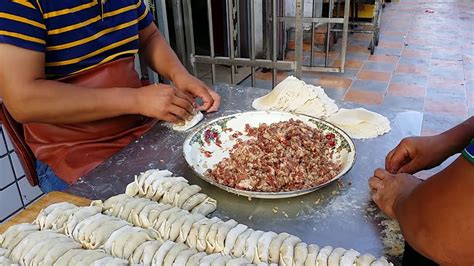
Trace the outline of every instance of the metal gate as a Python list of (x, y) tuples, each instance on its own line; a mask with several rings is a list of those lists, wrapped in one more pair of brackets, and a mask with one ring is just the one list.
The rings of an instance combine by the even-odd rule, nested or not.
[[(215, 40), (214, 25), (211, 0), (192, 0), (194, 1), (207, 1), (207, 14), (209, 45), (209, 54), (196, 54), (192, 5), (191, 0), (171, 0), (172, 4), (177, 54), (184, 64), (196, 75), (197, 71), (197, 64), (207, 64), (211, 66), (211, 79), (214, 84), (216, 80), (216, 65), (224, 65), (229, 66), (230, 82), (235, 85), (236, 68), (242, 66), (251, 68), (251, 85), (255, 85), (255, 71), (260, 68), (271, 69), (272, 73), (272, 87), (276, 84), (277, 71), (293, 71), (295, 76), (301, 78), (303, 71), (310, 72), (344, 72), (350, 9), (350, 0), (318, 0), (309, 1), (312, 5), (312, 13), (308, 16), (304, 16), (304, 4), (308, 4), (308, 0), (263, 0), (262, 15), (263, 20), (264, 45), (266, 49), (263, 58), (257, 58), (256, 49), (256, 12), (255, 6), (258, 0), (225, 0), (225, 30), (227, 49), (225, 56), (216, 56), (214, 44)], [(313, 65), (314, 47), (314, 38), (315, 28), (322, 25), (326, 26), (324, 50), (325, 58), (323, 67)], [(281, 47), (285, 45), (285, 38), (280, 37), (286, 33), (285, 28), (290, 24), (294, 24), (294, 30), (295, 56), (294, 60), (283, 60)], [(337, 31), (342, 35), (339, 56), (340, 66), (332, 66), (329, 61), (331, 34), (336, 34)], [(311, 39), (310, 64), (304, 64), (303, 55), (303, 36), (305, 25), (310, 25)], [(285, 16), (282, 7), (286, 4), (294, 3), (295, 11), (295, 16)], [(243, 30), (240, 26), (241, 12), (246, 12), (249, 27)], [(325, 1), (327, 9), (327, 17), (319, 16), (317, 10), (321, 9)], [(240, 37), (244, 30), (247, 30), (247, 42), (243, 46)], [(244, 47), (248, 52), (248, 56), (243, 57), (241, 52)], [(156, 0), (163, 4), (165, 0)], [(341, 10), (343, 16), (338, 16)], [(242, 6), (246, 7), (243, 11)]]

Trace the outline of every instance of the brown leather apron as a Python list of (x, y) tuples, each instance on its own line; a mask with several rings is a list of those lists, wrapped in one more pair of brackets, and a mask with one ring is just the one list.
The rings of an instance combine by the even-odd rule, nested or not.
[[(137, 115), (125, 115), (118, 117), (85, 123), (73, 124), (55, 124), (29, 123), (24, 125), (25, 139), (37, 159), (45, 163), (51, 167), (58, 177), (70, 184), (74, 183), (79, 177), (83, 176), (102, 162), (138, 137), (142, 135), (153, 126), (156, 120)], [(59, 81), (89, 88), (99, 88), (122, 87), (138, 88), (142, 86), (140, 79), (134, 67), (134, 57), (127, 57), (103, 65), (88, 71), (72, 76), (59, 79)]]

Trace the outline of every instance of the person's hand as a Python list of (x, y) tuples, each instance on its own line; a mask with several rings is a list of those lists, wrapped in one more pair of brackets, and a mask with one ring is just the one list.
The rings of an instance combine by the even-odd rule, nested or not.
[(422, 182), (420, 179), (408, 174), (392, 174), (382, 169), (377, 169), (375, 172), (373, 177), (369, 178), (369, 186), (372, 199), (381, 210), (387, 215), (393, 219), (396, 219), (395, 212), (395, 208), (399, 201), (411, 193), (416, 186)]
[(194, 107), (193, 103), (194, 103), (193, 99), (190, 95), (171, 86), (163, 84), (155, 84), (147, 86), (138, 89), (138, 93), (137, 104), (139, 109), (139, 113), (146, 116), (173, 123), (189, 118), (192, 115)]
[(204, 83), (198, 79), (188, 73), (184, 73), (173, 78), (173, 84), (179, 89), (189, 93), (195, 97), (201, 98), (204, 104), (198, 108), (202, 111), (213, 112), (217, 111), (220, 105), (221, 98), (215, 91), (211, 89)]
[(450, 155), (445, 148), (447, 144), (441, 134), (436, 136), (422, 137), (411, 137), (403, 139), (398, 146), (388, 153), (385, 160), (385, 169), (393, 174), (398, 173), (406, 173), (413, 174), (419, 171), (430, 169), (439, 165)]

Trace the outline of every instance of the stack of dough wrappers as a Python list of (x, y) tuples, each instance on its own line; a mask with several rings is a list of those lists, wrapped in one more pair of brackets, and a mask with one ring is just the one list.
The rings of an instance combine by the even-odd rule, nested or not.
[(189, 185), (184, 178), (174, 177), (169, 171), (150, 170), (141, 175), (127, 187), (126, 194), (121, 194), (103, 201), (93, 201), (90, 206), (81, 207), (65, 202), (53, 204), (42, 210), (32, 224), (20, 224), (10, 227), (0, 237), (0, 265), (167, 265), (230, 265), (351, 265), (370, 265), (375, 266), (392, 265), (383, 257), (378, 259), (368, 254), (363, 255), (352, 249), (325, 247), (302, 242), (300, 238), (286, 233), (266, 232), (251, 228), (234, 220), (222, 220), (216, 217), (208, 217), (216, 209), (216, 201), (201, 192), (199, 187)]

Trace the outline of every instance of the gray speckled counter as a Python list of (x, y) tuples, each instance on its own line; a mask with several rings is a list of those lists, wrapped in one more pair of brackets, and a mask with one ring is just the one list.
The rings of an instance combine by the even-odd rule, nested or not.
[[(209, 185), (197, 177), (187, 165), (182, 154), (182, 144), (188, 133), (176, 133), (159, 123), (151, 131), (122, 150), (81, 179), (67, 191), (72, 194), (93, 199), (104, 199), (123, 192), (127, 184), (133, 181), (134, 175), (152, 168), (167, 169), (178, 175), (188, 178), (191, 183), (200, 185), (204, 192), (218, 200), (218, 210), (212, 215), (225, 219), (232, 218), (255, 229), (279, 232), (285, 231), (300, 237), (306, 242), (337, 247), (351, 248), (378, 256), (385, 255), (382, 230), (387, 227), (381, 224), (382, 218), (370, 200), (367, 180), (377, 167), (383, 167), (385, 155), (404, 137), (411, 135), (419, 135), (421, 130), (422, 114), (417, 112), (381, 109), (374, 107), (366, 107), (388, 117), (391, 122), (392, 130), (389, 134), (373, 139), (363, 141), (355, 140), (357, 155), (355, 166), (338, 184), (334, 183), (316, 192), (295, 198), (280, 200), (269, 200), (249, 199), (231, 194)], [(251, 100), (267, 93), (267, 90), (243, 87), (232, 87), (225, 85), (217, 85), (216, 90), (222, 95), (223, 101), (219, 112), (206, 115), (206, 119), (213, 119), (220, 116), (251, 110)], [(358, 106), (345, 103), (338, 103), (340, 107), (352, 108)], [(391, 259), (398, 265), (398, 258)]]

